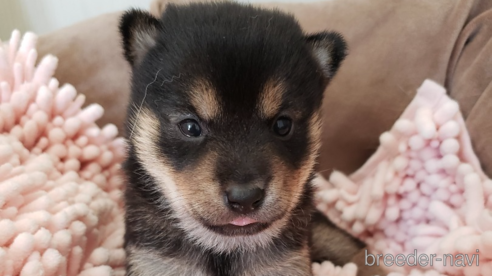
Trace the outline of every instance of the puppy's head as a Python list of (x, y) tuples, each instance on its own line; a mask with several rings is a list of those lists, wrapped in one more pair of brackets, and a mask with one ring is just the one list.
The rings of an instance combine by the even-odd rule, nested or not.
[(172, 206), (183, 229), (199, 243), (222, 250), (231, 249), (244, 243), (263, 243), (279, 232), (288, 220), (289, 215), (301, 198), (313, 169), (319, 145), (320, 123), (320, 108), (325, 87), (337, 70), (345, 55), (345, 43), (340, 35), (326, 32), (306, 36), (292, 16), (281, 13), (233, 3), (212, 3), (181, 6), (169, 5), (159, 20), (145, 12), (134, 10), (127, 12), (122, 19), (120, 27), (126, 57), (133, 68), (132, 94), (127, 133), (131, 148), (137, 160), (152, 178), (164, 201)]

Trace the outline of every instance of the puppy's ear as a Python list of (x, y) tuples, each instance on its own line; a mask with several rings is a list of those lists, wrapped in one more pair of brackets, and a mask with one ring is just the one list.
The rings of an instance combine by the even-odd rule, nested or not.
[(162, 27), (158, 19), (153, 17), (149, 12), (133, 9), (128, 11), (122, 16), (119, 27), (119, 30), (123, 40), (123, 45), (125, 57), (132, 66), (134, 66), (140, 62), (151, 47), (155, 45), (158, 32)]
[(322, 32), (315, 34), (306, 36), (306, 40), (312, 50), (313, 55), (316, 60), (321, 68), (322, 72), (326, 79), (331, 79), (335, 74), (339, 68), (342, 62), (345, 58), (347, 54), (347, 47), (346, 43), (344, 39), (340, 34), (333, 32)]

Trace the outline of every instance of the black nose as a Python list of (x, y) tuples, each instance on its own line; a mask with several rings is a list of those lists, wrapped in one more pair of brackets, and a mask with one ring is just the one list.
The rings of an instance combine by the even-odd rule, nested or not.
[(242, 214), (248, 213), (252, 211), (260, 206), (264, 197), (264, 190), (257, 187), (253, 187), (249, 185), (230, 185), (226, 191), (226, 200), (231, 209)]

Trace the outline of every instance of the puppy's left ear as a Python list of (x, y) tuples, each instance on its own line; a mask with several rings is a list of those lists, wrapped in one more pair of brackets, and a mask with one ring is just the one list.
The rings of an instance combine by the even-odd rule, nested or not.
[(153, 16), (148, 12), (135, 9), (133, 9), (126, 12), (122, 17), (120, 22), (119, 29), (123, 42), (124, 53), (128, 62), (133, 66), (141, 62), (146, 53), (155, 45), (156, 41), (157, 35), (162, 26), (158, 19)]
[(321, 32), (316, 34), (306, 36), (306, 40), (311, 48), (314, 57), (318, 63), (321, 69), (323, 74), (326, 79), (331, 79), (335, 74), (338, 70), (342, 62), (345, 58), (347, 54), (347, 45), (344, 39), (340, 34), (333, 32)]

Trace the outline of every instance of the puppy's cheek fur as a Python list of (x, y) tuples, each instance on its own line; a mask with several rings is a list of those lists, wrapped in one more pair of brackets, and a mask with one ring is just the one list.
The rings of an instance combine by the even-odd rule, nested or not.
[(215, 165), (217, 162), (217, 154), (213, 152), (209, 152), (192, 168), (187, 168), (182, 172), (176, 173), (174, 176), (179, 187), (179, 192), (186, 203), (190, 208), (195, 219), (204, 220), (208, 223), (213, 224), (223, 224), (228, 222), (219, 219), (226, 217), (228, 211), (224, 203), (221, 188), (213, 173), (215, 170)]
[(290, 193), (293, 199), (289, 208), (289, 212), (296, 206), (300, 199), (304, 191), (305, 185), (313, 172), (314, 167), (316, 162), (318, 151), (320, 147), (321, 123), (320, 116), (319, 112), (314, 113), (309, 122), (308, 134), (308, 141), (309, 145), (307, 151), (306, 159), (302, 162), (300, 167), (291, 173), (291, 180), (286, 188)]
[(278, 217), (287, 214), (286, 216), (270, 227), (276, 227), (281, 228), (285, 226), (289, 215), (298, 204), (304, 192), (306, 183), (313, 172), (313, 169), (316, 162), (317, 155), (320, 145), (321, 123), (319, 112), (316, 112), (309, 121), (308, 136), (309, 145), (306, 157), (301, 166), (297, 169), (293, 170), (284, 164), (282, 160), (272, 154), (272, 174), (273, 176), (265, 202), (265, 207), (262, 211), (269, 214), (273, 217)]
[(167, 159), (158, 153), (159, 151), (157, 145), (160, 130), (159, 121), (155, 114), (146, 107), (142, 107), (139, 112), (136, 112), (134, 116), (130, 118), (133, 129), (133, 133), (130, 137), (131, 141), (135, 148), (137, 159), (143, 166), (147, 172), (155, 179), (158, 184), (155, 188), (162, 192), (166, 198), (170, 199), (170, 202), (174, 209), (181, 210), (188, 210), (189, 208), (186, 203), (176, 179), (175, 173)]
[(271, 212), (278, 212), (287, 213), (294, 208), (297, 203), (305, 183), (297, 182), (300, 180), (296, 176), (296, 172), (286, 165), (282, 159), (276, 156), (272, 155), (271, 159), (272, 173), (271, 171), (273, 177), (268, 189), (268, 199), (271, 198), (272, 208)]
[(221, 210), (225, 213), (225, 208), (220, 196), (220, 187), (215, 182), (212, 174), (216, 158), (215, 153), (208, 153), (196, 167), (180, 172), (175, 171), (163, 155), (158, 154), (159, 150), (157, 148), (159, 136), (159, 121), (152, 111), (144, 107), (140, 111), (137, 118), (133, 118), (134, 134), (131, 139), (136, 148), (137, 157), (148, 172), (156, 180), (159, 189), (169, 201), (174, 208), (178, 210), (186, 210), (189, 215), (197, 214), (202, 218), (208, 220), (212, 220), (217, 217), (217, 212)]
[(311, 174), (312, 174), (316, 164), (319, 152), (321, 145), (321, 136), (322, 126), (321, 115), (321, 111), (317, 110), (312, 116), (309, 122), (309, 129), (308, 133), (309, 141), (308, 153), (308, 157), (304, 163), (299, 171), (299, 177), (305, 181), (309, 178)]

